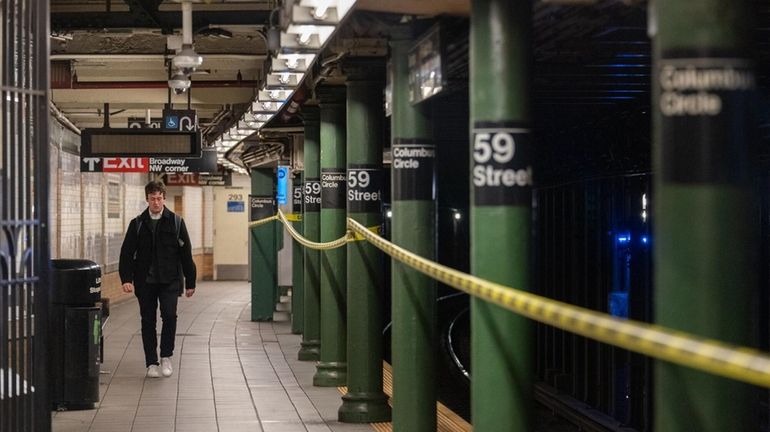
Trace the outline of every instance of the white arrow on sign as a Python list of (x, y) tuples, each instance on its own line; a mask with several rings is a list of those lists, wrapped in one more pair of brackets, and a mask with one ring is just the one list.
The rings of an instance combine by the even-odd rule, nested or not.
[(188, 116), (185, 116), (180, 118), (180, 129), (182, 130), (186, 129), (187, 131), (191, 131), (195, 130), (195, 125), (192, 118)]

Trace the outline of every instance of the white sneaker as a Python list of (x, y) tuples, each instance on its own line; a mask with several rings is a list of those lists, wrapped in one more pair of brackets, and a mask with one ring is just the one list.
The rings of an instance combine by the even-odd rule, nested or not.
[(166, 357), (162, 357), (164, 358), (161, 358), (161, 370), (164, 377), (169, 377), (172, 375), (173, 371), (172, 364), (170, 358)]
[(149, 367), (148, 365), (146, 376), (150, 378), (158, 378), (160, 377), (160, 373), (159, 366), (157, 365), (150, 365)]

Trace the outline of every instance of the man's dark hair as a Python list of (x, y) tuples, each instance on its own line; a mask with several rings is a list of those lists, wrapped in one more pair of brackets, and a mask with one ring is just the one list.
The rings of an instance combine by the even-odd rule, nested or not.
[(160, 181), (153, 180), (148, 183), (145, 187), (145, 193), (146, 199), (151, 194), (158, 192), (162, 193), (165, 199), (166, 191), (164, 183)]

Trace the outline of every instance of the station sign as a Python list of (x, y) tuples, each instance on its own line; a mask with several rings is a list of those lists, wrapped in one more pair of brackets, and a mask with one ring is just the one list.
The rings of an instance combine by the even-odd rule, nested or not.
[(199, 173), (169, 173), (165, 175), (164, 184), (167, 186), (199, 186)]
[(198, 130), (198, 117), (195, 110), (183, 110), (163, 109), (163, 120), (162, 129), (167, 130), (190, 132)]
[(274, 215), (275, 211), (275, 202), (273, 197), (269, 195), (249, 195), (250, 211), (250, 221), (254, 221), (266, 218)]
[(161, 129), (163, 122), (163, 118), (154, 117), (150, 119), (150, 123), (146, 123), (146, 118), (140, 117), (128, 117), (128, 128), (133, 129)]
[(218, 172), (216, 173), (170, 173), (165, 175), (164, 183), (168, 186), (232, 186), (232, 178), (230, 172)]
[(82, 158), (139, 157), (201, 157), (201, 134), (197, 131), (180, 131), (146, 128), (91, 128), (82, 130), (80, 154)]
[(81, 156), (80, 172), (112, 172), (135, 173), (186, 173), (217, 172), (217, 156), (215, 150), (203, 150), (200, 157), (155, 156), (149, 157), (85, 157)]
[(278, 166), (276, 174), (277, 175), (276, 198), (279, 205), (285, 205), (287, 201), (288, 178), (290, 170), (288, 166)]

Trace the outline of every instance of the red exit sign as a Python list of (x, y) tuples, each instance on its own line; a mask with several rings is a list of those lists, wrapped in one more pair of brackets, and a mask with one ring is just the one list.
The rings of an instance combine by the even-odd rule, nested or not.
[(190, 173), (180, 174), (170, 173), (166, 175), (165, 184), (168, 186), (199, 186), (199, 180), (198, 173)]

